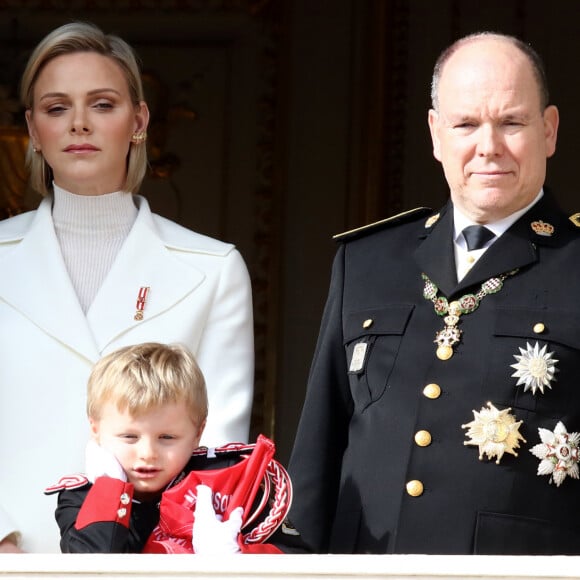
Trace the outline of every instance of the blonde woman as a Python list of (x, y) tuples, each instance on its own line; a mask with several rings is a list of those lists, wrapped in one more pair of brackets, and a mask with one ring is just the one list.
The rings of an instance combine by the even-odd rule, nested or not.
[(21, 91), (30, 137), (28, 157), (32, 186), (45, 196), (37, 210), (0, 222), (0, 466), (0, 551), (58, 552), (58, 534), (53, 522), (54, 504), (40, 493), (44, 485), (65, 473), (82, 470), (85, 433), (85, 386), (93, 363), (119, 347), (149, 341), (183, 343), (195, 355), (207, 381), (210, 411), (202, 443), (214, 446), (230, 441), (247, 441), (253, 390), (253, 329), (250, 280), (243, 259), (232, 245), (192, 232), (151, 212), (146, 200), (137, 194), (146, 169), (146, 134), (149, 117), (136, 58), (126, 42), (87, 23), (71, 23), (54, 30), (34, 49), (23, 75)]

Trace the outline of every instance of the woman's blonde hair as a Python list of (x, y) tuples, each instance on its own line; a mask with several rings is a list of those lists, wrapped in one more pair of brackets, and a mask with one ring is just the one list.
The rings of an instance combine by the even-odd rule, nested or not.
[[(144, 94), (139, 66), (136, 55), (131, 47), (118, 36), (108, 35), (91, 23), (74, 22), (62, 26), (49, 33), (36, 47), (29, 58), (22, 77), (20, 89), (21, 102), (28, 111), (33, 109), (35, 83), (46, 64), (56, 57), (79, 52), (94, 52), (110, 58), (120, 66), (127, 81), (132, 102), (137, 106), (144, 100)], [(137, 192), (144, 178), (147, 167), (147, 155), (145, 142), (131, 143), (127, 161), (127, 172), (124, 190), (133, 193)], [(30, 173), (30, 185), (42, 195), (47, 195), (51, 188), (53, 176), (51, 169), (40, 152), (35, 152), (30, 141), (25, 160)]]
[(99, 360), (94, 366), (88, 381), (87, 402), (87, 414), (91, 419), (100, 420), (103, 407), (108, 403), (114, 403), (120, 412), (127, 412), (132, 416), (137, 416), (163, 405), (173, 403), (183, 404), (188, 411), (194, 424), (199, 427), (206, 421), (208, 410), (208, 402), (204, 377), (191, 352), (182, 345), (149, 342), (122, 348), (111, 353)]

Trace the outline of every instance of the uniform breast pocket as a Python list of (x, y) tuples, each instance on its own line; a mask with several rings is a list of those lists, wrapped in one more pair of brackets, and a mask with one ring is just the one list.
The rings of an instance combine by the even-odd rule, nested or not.
[(494, 338), (486, 389), (497, 400), (517, 407), (555, 416), (562, 415), (580, 387), (580, 312), (558, 310), (508, 309), (498, 310), (494, 330)]
[(352, 397), (357, 410), (361, 410), (380, 399), (386, 388), (399, 351), (401, 341), (414, 307), (412, 304), (400, 304), (387, 307), (355, 311), (347, 315), (344, 336), (344, 345)]

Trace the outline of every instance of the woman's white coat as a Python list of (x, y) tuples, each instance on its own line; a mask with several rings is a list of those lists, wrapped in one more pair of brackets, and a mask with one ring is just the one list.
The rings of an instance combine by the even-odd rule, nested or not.
[[(83, 471), (88, 424), (85, 412), (86, 384), (92, 365), (102, 356), (122, 346), (148, 341), (183, 343), (193, 351), (205, 376), (209, 395), (209, 418), (201, 444), (215, 446), (232, 441), (247, 441), (253, 393), (253, 327), (251, 288), (246, 266), (234, 246), (200, 235), (152, 213), (145, 198), (135, 196), (139, 211), (133, 227), (86, 315), (82, 311), (65, 266), (51, 218), (51, 198), (44, 199), (37, 210), (0, 222), (0, 539), (15, 528), (22, 534), (24, 550), (36, 552), (58, 552), (58, 529), (53, 517), (55, 496), (44, 496), (43, 489), (68, 473)], [(137, 296), (141, 287), (150, 287), (141, 322), (135, 319)]]

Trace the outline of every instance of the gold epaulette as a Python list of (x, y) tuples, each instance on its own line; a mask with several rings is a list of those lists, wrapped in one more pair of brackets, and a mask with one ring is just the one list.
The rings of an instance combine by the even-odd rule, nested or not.
[(344, 241), (370, 233), (384, 227), (390, 227), (398, 224), (407, 222), (413, 219), (421, 218), (433, 212), (432, 208), (423, 207), (419, 207), (395, 215), (379, 221), (375, 222), (337, 234), (333, 236), (333, 240), (338, 241)]
[(569, 219), (575, 226), (580, 228), (580, 212), (576, 213), (575, 213), (569, 216)]

